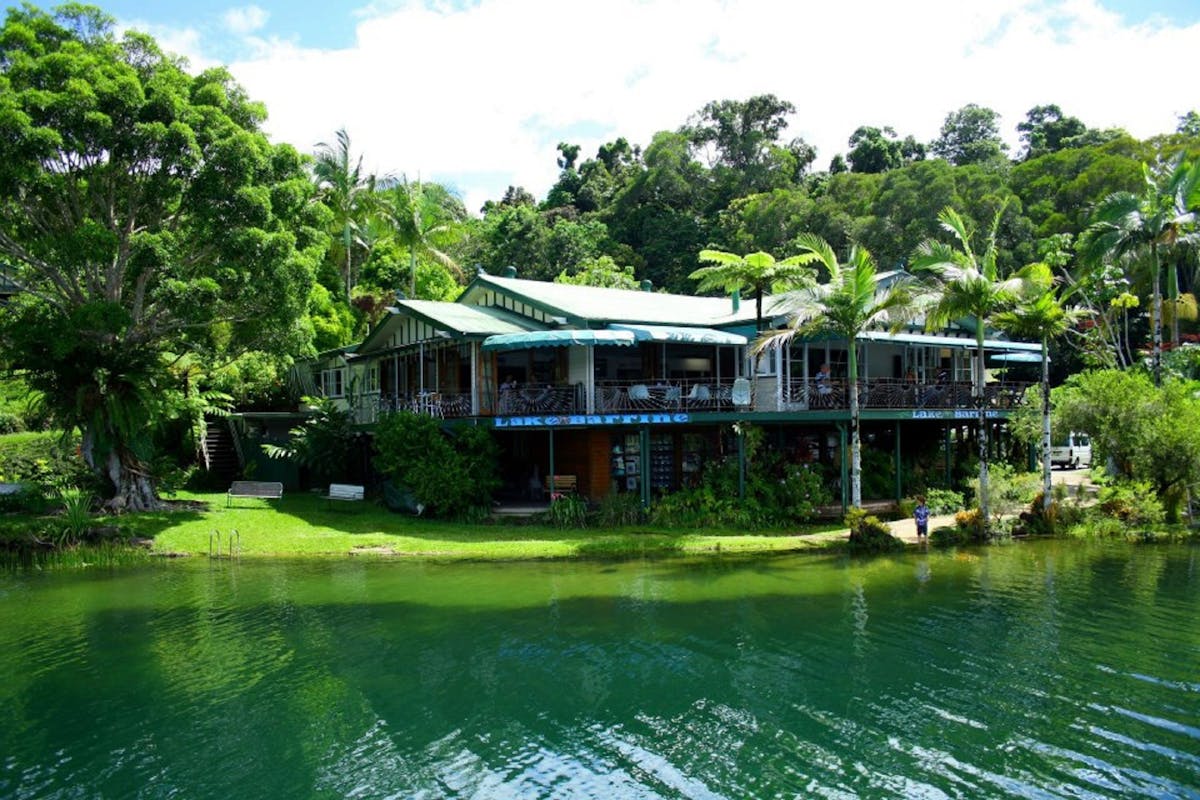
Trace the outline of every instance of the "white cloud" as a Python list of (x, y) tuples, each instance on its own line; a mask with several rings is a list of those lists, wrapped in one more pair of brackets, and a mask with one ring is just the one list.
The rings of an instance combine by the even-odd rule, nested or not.
[(1015, 126), (1033, 105), (1055, 103), (1094, 127), (1120, 126), (1141, 137), (1173, 130), (1176, 116), (1194, 103), (1178, 85), (1153, 76), (1191, 74), (1200, 44), (1200, 26), (1174, 27), (1160, 19), (1132, 27), (1091, 0), (997, 0), (985, 4), (946, 0), (847, 0), (838, 4), (786, 3), (769, 0), (608, 0), (603, 3), (485, 0), (462, 10), (413, 2), (361, 15), (353, 47), (333, 50), (304, 49), (294, 42), (253, 40), (253, 55), (230, 66), (253, 97), (267, 103), (270, 133), (306, 151), (344, 126), (372, 168), (442, 180), (456, 176), (472, 210), (513, 182), (542, 196), (556, 176), (555, 145), (562, 138), (581, 144), (583, 158), (617, 135), (645, 146), (655, 131), (676, 128), (707, 101), (772, 92), (798, 106), (787, 136), (802, 136), (819, 148), (817, 167), (824, 168), (859, 124), (888, 125), (925, 141), (935, 137), (946, 114), (971, 101), (1000, 111), (1004, 135), (1016, 149)]
[(269, 19), (269, 13), (260, 7), (253, 5), (228, 9), (222, 17), (222, 21), (227, 30), (237, 36), (247, 36), (261, 29)]

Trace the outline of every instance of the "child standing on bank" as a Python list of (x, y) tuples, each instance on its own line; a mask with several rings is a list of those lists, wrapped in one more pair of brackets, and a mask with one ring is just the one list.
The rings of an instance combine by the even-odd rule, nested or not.
[(926, 504), (926, 498), (922, 495), (917, 496), (917, 505), (914, 511), (914, 518), (916, 525), (916, 529), (918, 540), (925, 540), (928, 534), (928, 520), (931, 512)]

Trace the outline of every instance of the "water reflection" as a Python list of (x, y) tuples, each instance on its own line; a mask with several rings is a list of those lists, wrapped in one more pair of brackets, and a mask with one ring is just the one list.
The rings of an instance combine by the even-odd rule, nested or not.
[(0, 796), (587, 797), (1200, 796), (1200, 688), (1195, 667), (1200, 659), (1200, 581), (1193, 549), (1034, 544), (976, 552), (862, 560), (799, 558), (735, 561), (443, 566), (361, 562), (180, 564), (107, 573), (8, 576), (0, 582), (0, 736)]

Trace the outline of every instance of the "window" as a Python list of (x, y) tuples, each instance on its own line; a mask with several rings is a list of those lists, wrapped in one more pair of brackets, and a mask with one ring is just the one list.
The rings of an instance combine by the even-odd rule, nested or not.
[(380, 386), (380, 368), (378, 363), (369, 366), (366, 371), (364, 376), (365, 386), (364, 391), (367, 393), (375, 393), (379, 392)]
[(337, 368), (335, 369), (323, 370), (321, 374), (321, 389), (324, 396), (331, 398), (344, 397), (344, 390), (343, 386), (344, 378), (344, 368)]

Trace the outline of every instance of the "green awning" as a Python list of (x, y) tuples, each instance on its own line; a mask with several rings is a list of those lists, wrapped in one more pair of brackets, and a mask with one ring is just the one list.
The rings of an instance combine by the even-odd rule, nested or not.
[(632, 331), (574, 329), (565, 330), (531, 331), (519, 333), (502, 334), (490, 336), (483, 341), (482, 347), (483, 351), (494, 351), (517, 350), (541, 347), (586, 346), (606, 345), (633, 346), (637, 339)]
[[(884, 331), (867, 331), (856, 337), (861, 341), (873, 341), (883, 343), (890, 343), (949, 348), (975, 348), (977, 343), (974, 338), (924, 334), (902, 333), (891, 333)], [(984, 339), (984, 349), (1011, 352), (1040, 352), (1041, 347), (1040, 343), (1032, 343), (990, 339)]]
[(645, 341), (718, 345), (743, 346), (747, 344), (747, 338), (739, 334), (708, 328), (639, 324), (615, 323), (608, 326), (611, 331), (631, 331), (638, 341)]

